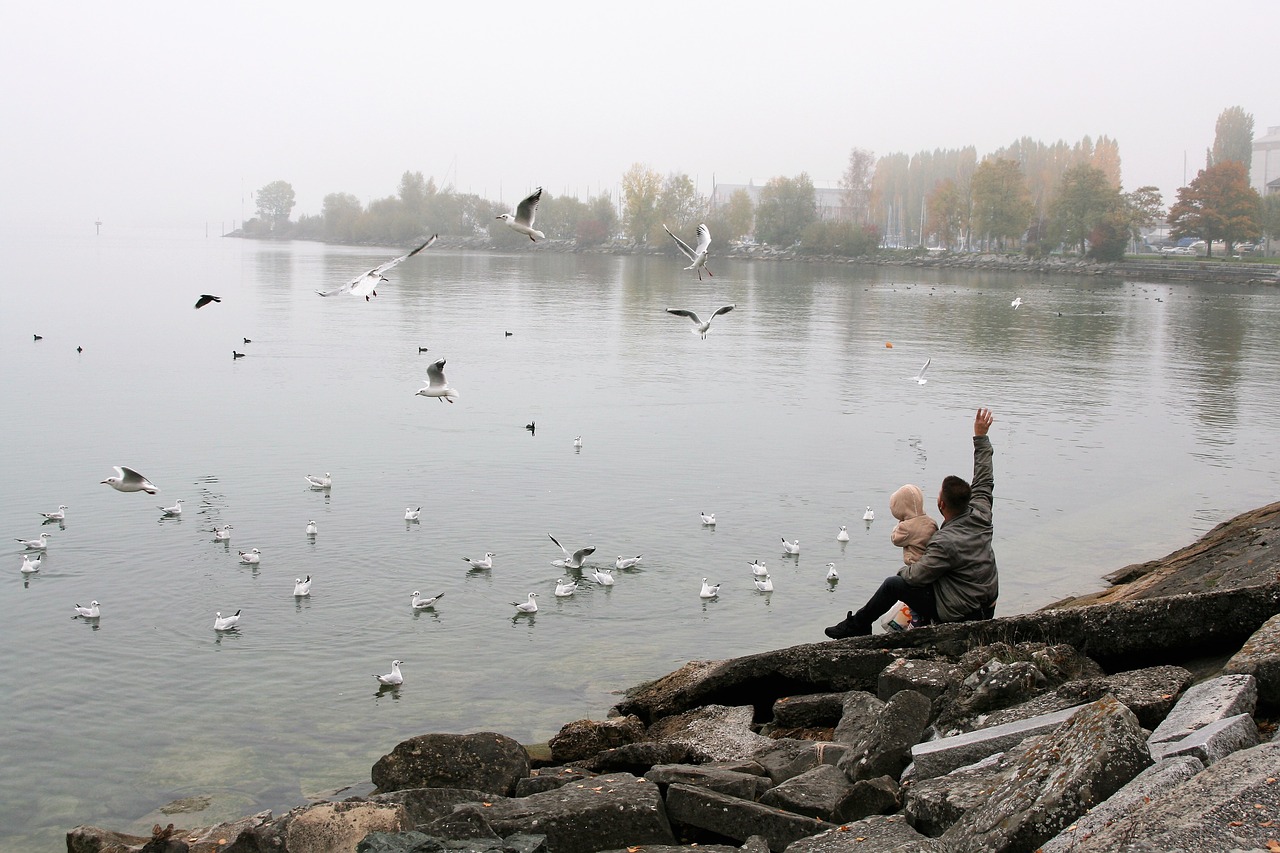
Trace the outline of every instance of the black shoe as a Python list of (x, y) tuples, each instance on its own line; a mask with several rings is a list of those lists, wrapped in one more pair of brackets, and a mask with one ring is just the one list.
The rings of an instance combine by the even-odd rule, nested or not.
[(824, 630), (825, 635), (833, 639), (839, 639), (857, 636), (866, 636), (872, 634), (871, 625), (860, 625), (855, 619), (852, 611), (848, 611), (846, 618), (835, 625), (828, 627)]

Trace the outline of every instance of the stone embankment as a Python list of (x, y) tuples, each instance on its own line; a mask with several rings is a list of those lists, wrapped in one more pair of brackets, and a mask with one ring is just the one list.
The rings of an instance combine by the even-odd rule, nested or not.
[(1271, 721), (1280, 708), (1280, 565), (1280, 502), (1237, 518), (1167, 558), (1115, 573), (1112, 592), (1013, 617), (791, 647), (732, 660), (695, 662), (629, 692), (607, 719), (571, 721), (545, 747), (526, 747), (498, 733), (425, 734), (400, 743), (371, 768), (377, 793), (192, 830), (156, 827), (152, 840), (81, 826), (66, 836), (71, 853), (139, 851), (258, 853), (505, 851), (512, 853), (673, 853), (690, 845), (714, 853), (861, 853), (868, 850), (906, 853), (1280, 850), (1280, 744)]

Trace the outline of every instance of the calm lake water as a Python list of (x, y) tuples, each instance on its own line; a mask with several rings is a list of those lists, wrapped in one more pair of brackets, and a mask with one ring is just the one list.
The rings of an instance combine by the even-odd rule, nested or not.
[[(0, 522), (7, 542), (0, 606), (6, 652), (0, 659), (0, 850), (63, 850), (63, 832), (80, 822), (149, 829), (158, 806), (182, 796), (211, 795), (216, 803), (200, 820), (278, 809), (368, 778), (370, 765), (403, 738), (426, 732), (500, 731), (526, 742), (544, 741), (572, 718), (603, 717), (619, 691), (684, 664), (816, 640), (898, 565), (887, 498), (901, 483), (918, 482), (930, 496), (946, 473), (970, 476), (973, 410), (993, 407), (1001, 614), (1021, 612), (1100, 587), (1102, 573), (1175, 550), (1236, 513), (1275, 500), (1280, 460), (1280, 292), (1276, 288), (712, 260), (715, 277), (699, 282), (673, 258), (428, 250), (398, 267), (373, 301), (315, 296), (399, 252), (301, 243), (275, 245), (181, 233), (77, 234), (29, 232), (0, 234), (0, 353), (6, 394)], [(559, 553), (548, 532), (572, 549), (594, 544), (593, 567), (642, 553), (644, 561), (607, 589), (586, 581), (570, 600), (553, 597)], [(120, 494), (99, 483), (118, 463), (136, 468), (160, 486), (160, 495)], [(429, 362), (444, 357), (455, 405), (415, 396)], [(25, 578), (16, 541), (52, 532), (45, 568)], [(668, 306), (704, 312), (730, 302), (703, 341)], [(405, 686), (380, 694), (372, 677), (403, 659)], [(747, 566), (754, 558), (768, 563), (777, 591), (757, 594)], [(411, 612), (412, 591), (446, 595), (434, 612)], [(240, 629), (216, 635), (212, 615), (240, 610)], [(102, 602), (97, 624), (71, 618), (73, 603)], [(39, 512), (68, 504), (66, 524), (41, 527)], [(492, 571), (469, 571), (461, 557), (496, 553)], [(308, 490), (306, 473), (333, 473), (330, 493)], [(512, 618), (529, 591), (540, 592), (537, 616)], [(701, 578), (723, 583), (718, 601), (698, 598)], [(181, 520), (161, 520), (158, 506), (186, 500)], [(293, 578), (312, 576), (311, 598), (293, 598)], [(259, 567), (240, 566), (237, 550), (261, 549)], [(780, 538), (801, 540), (799, 558), (784, 558)], [(193, 311), (199, 293), (219, 294), (224, 302)], [(213, 542), (213, 526), (233, 525), (230, 544)], [(423, 507), (420, 524), (403, 521), (405, 506)], [(828, 561), (842, 574), (834, 588), (823, 580)], [(927, 386), (910, 380), (930, 357)], [(715, 512), (719, 525), (704, 529), (698, 512)]]

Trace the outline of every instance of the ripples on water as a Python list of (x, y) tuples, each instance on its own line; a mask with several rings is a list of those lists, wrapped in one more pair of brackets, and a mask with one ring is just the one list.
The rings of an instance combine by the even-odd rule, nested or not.
[[(299, 803), (303, 797), (366, 779), (370, 764), (402, 738), (429, 731), (499, 730), (525, 741), (545, 740), (567, 720), (605, 714), (617, 691), (695, 660), (813, 641), (896, 565), (887, 497), (905, 481), (933, 490), (946, 473), (969, 474), (972, 410), (986, 404), (996, 410), (997, 536), (1005, 614), (1099, 587), (1101, 573), (1176, 549), (1231, 515), (1273, 500), (1277, 469), (1278, 294), (1272, 289), (722, 261), (701, 284), (673, 258), (428, 252), (400, 266), (373, 302), (313, 296), (394, 254), (394, 250), (254, 243), (163, 234), (92, 238), (26, 234), (4, 240), (0, 352), (8, 382), (0, 517), (11, 538), (36, 535), (41, 510), (70, 506), (40, 574), (24, 581), (14, 547), (0, 610), (11, 652), (1, 660), (0, 849), (56, 849), (75, 823), (150, 826), (149, 810), (175, 797), (214, 792), (226, 817)], [(605, 589), (584, 581), (573, 599), (555, 599), (550, 532), (572, 549), (594, 543), (593, 566), (641, 553), (645, 560)], [(115, 464), (135, 466), (163, 489), (159, 496), (118, 494), (99, 484)], [(444, 356), (456, 405), (414, 396), (428, 362)], [(703, 342), (667, 306), (705, 312), (733, 302)], [(404, 659), (405, 687), (379, 694), (371, 674), (386, 672), (392, 658)], [(746, 564), (766, 561), (777, 591), (756, 593)], [(239, 631), (215, 635), (212, 613), (245, 611)], [(434, 613), (409, 610), (412, 590), (446, 595)], [(102, 602), (97, 625), (69, 618), (73, 603)], [(538, 615), (513, 619), (511, 604), (539, 590)], [(332, 492), (310, 491), (303, 474), (333, 472)], [(461, 557), (497, 553), (491, 571), (469, 571)], [(719, 601), (697, 598), (702, 576), (723, 584)], [(159, 521), (158, 506), (186, 499), (182, 519)], [(293, 578), (312, 575), (311, 598), (292, 598)], [(238, 565), (236, 551), (260, 547), (260, 567)], [(798, 560), (781, 555), (780, 537), (802, 540)], [(223, 295), (223, 304), (191, 310), (201, 292)], [(212, 527), (233, 524), (231, 543), (213, 542)], [(822, 580), (828, 560), (842, 573), (834, 590)], [(406, 505), (423, 506), (421, 524), (403, 522)], [(927, 386), (909, 380), (932, 357)], [(700, 526), (698, 511), (717, 513), (715, 530)], [(867, 503), (879, 516), (868, 531), (860, 520)], [(842, 547), (833, 537), (843, 523), (854, 536)]]

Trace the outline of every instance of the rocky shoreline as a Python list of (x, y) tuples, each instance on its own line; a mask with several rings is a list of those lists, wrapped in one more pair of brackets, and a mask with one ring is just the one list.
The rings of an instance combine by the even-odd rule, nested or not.
[(546, 746), (525, 746), (499, 733), (426, 734), (401, 742), (371, 768), (374, 793), (192, 829), (156, 826), (151, 839), (81, 825), (66, 835), (72, 853), (137, 851), (271, 853), (502, 851), (513, 853), (672, 852), (693, 846), (716, 853), (853, 853), (857, 851), (1069, 851), (1280, 850), (1280, 738), (1273, 739), (1280, 689), (1280, 502), (1240, 515), (1166, 558), (1114, 571), (1110, 590), (1014, 617), (803, 645), (725, 661), (696, 661), (628, 692), (606, 719), (569, 722)]

